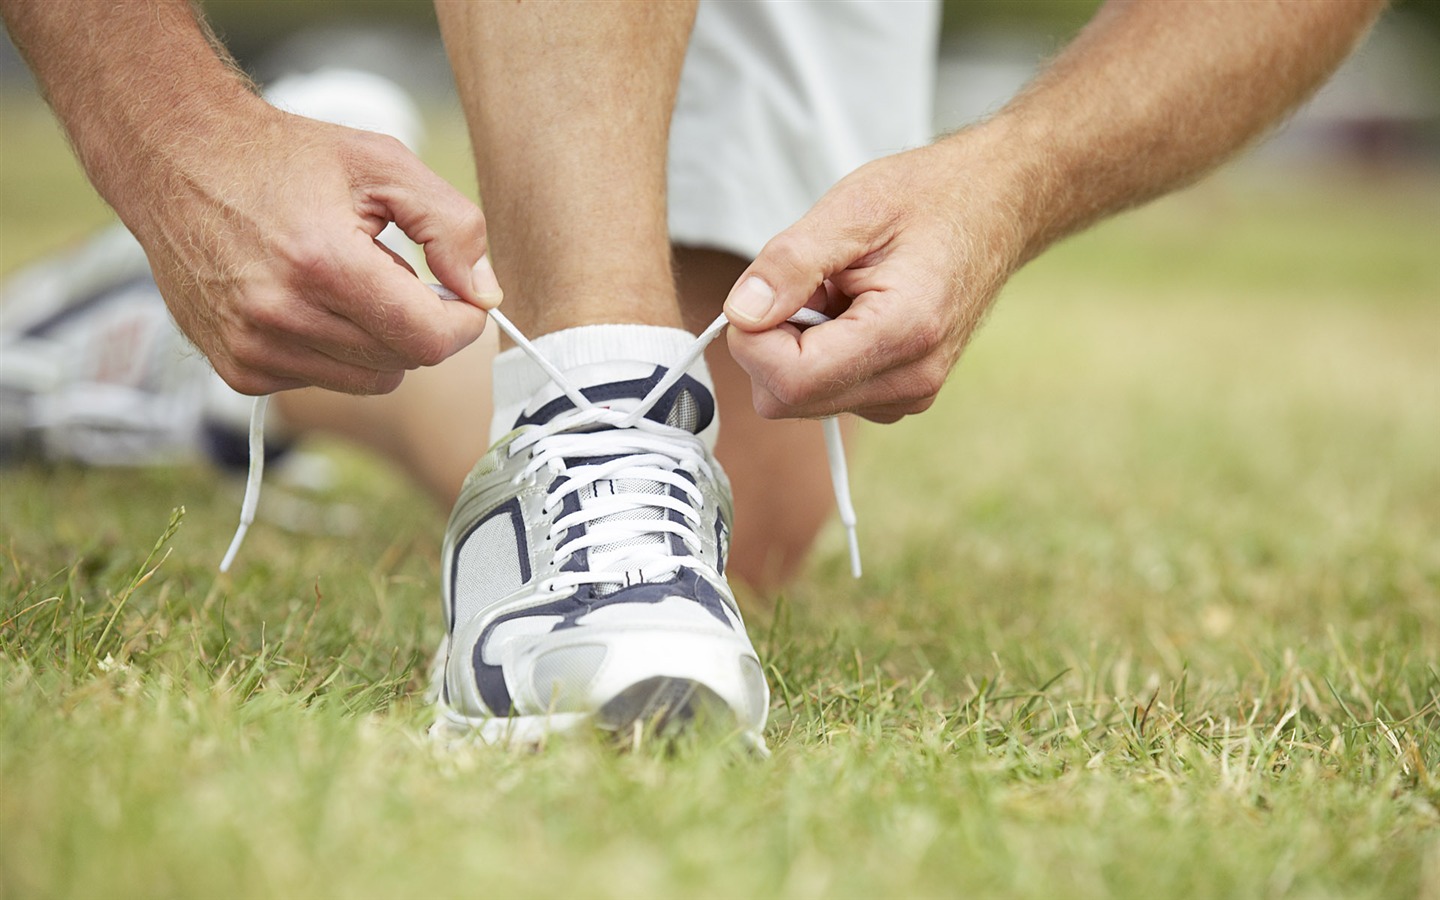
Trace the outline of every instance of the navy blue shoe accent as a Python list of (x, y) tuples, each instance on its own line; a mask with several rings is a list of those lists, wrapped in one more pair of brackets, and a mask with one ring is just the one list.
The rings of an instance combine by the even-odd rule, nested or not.
[[(577, 550), (560, 568), (560, 572), (589, 572), (589, 553), (584, 550)], [(620, 456), (580, 456), (580, 458), (568, 458), (563, 463), (573, 468), (583, 465), (604, 465), (617, 460)], [(580, 498), (572, 494), (564, 499), (559, 516), (567, 516), (580, 510)], [(668, 534), (667, 538), (670, 551), (678, 556), (686, 552), (684, 541), (676, 534)], [(567, 530), (561, 543), (578, 539), (585, 531), (585, 526), (573, 526)], [(689, 521), (678, 510), (668, 510), (664, 518), (682, 526)], [(671, 499), (683, 502), (690, 500), (685, 492), (672, 485), (666, 492)], [(546, 490), (553, 493), (561, 488), (565, 481), (557, 477)], [(680, 472), (681, 477), (696, 485), (696, 478), (688, 472)], [(719, 568), (724, 573), (724, 565)], [(525, 543), (520, 543), (522, 550)]]
[[(567, 572), (584, 572), (589, 571), (588, 549), (580, 549), (573, 552), (570, 556), (560, 567), (560, 571)], [(572, 492), (562, 502), (560, 514), (556, 518), (561, 518), (579, 511), (581, 504), (580, 498)], [(568, 529), (560, 542), (562, 544), (577, 540), (585, 534), (585, 526), (581, 524), (575, 524)]]
[(561, 618), (551, 629), (550, 633), (584, 627), (579, 621), (591, 613), (615, 604), (658, 604), (673, 597), (682, 597), (698, 604), (732, 631), (735, 626), (726, 612), (724, 597), (712, 584), (693, 570), (683, 569), (666, 582), (636, 584), (603, 596), (595, 596), (593, 585), (583, 585), (570, 595), (542, 605), (522, 608), (496, 618), (485, 627), (474, 645), (472, 660), (478, 690), (485, 705), (496, 716), (511, 715), (513, 702), (504, 679), (502, 667), (484, 662), (483, 652), (495, 628), (510, 619), (543, 616)]
[(511, 716), (512, 708), (512, 699), (504, 679), (502, 666), (490, 665), (483, 661), (483, 649), (493, 628), (501, 619), (486, 628), (475, 644), (472, 653), (472, 662), (478, 690), (485, 705), (495, 716)]
[[(664, 394), (646, 416), (646, 418), (664, 424), (681, 395), (688, 392), (696, 406), (696, 425), (692, 433), (700, 434), (712, 423), (715, 415), (715, 402), (709, 390), (699, 381), (685, 374)], [(596, 404), (622, 399), (642, 399), (656, 386), (668, 370), (658, 365), (650, 377), (642, 379), (606, 383), (582, 389), (581, 394)], [(546, 423), (558, 415), (574, 408), (574, 404), (568, 397), (562, 396), (549, 402), (533, 413), (520, 416), (513, 427)]]
[(717, 513), (714, 528), (716, 539), (716, 546), (718, 550), (717, 570), (723, 577), (728, 561), (728, 530), (721, 515)]
[[(689, 552), (680, 536), (675, 534), (667, 534), (667, 539), (670, 552), (678, 556)], [(665, 511), (665, 518), (670, 522), (684, 526), (688, 524), (688, 519), (680, 512), (674, 509)], [(682, 503), (687, 503), (689, 498), (681, 488), (672, 485), (667, 488), (667, 496)], [(684, 471), (677, 471), (680, 475), (693, 484), (697, 483), (693, 475)], [(719, 568), (723, 570), (723, 563)]]
[(512, 619), (539, 616), (559, 616), (565, 621), (572, 621), (591, 611), (591, 607), (581, 603), (573, 595), (546, 604), (528, 607), (497, 617), (484, 628), (474, 646), (472, 660), (478, 689), (482, 700), (490, 711), (497, 716), (507, 716), (511, 714), (512, 700), (505, 682), (502, 666), (486, 663), (483, 658), (483, 652), (495, 628), (501, 624)]
[(582, 585), (570, 599), (584, 608), (553, 627), (552, 632), (580, 626), (578, 620), (590, 612), (616, 603), (657, 604), (676, 596), (695, 602), (728, 628), (734, 628), (731, 619), (727, 617), (725, 600), (719, 591), (707, 580), (701, 577), (695, 570), (686, 568), (681, 570), (669, 580), (636, 584), (599, 597), (594, 595), (594, 585)]

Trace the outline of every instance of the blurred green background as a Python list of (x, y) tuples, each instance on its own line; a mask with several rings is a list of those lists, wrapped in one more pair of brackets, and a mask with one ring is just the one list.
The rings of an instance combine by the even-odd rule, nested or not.
[[(205, 0), (203, 6), (239, 54), (246, 55), (256, 52), (282, 32), (338, 20), (383, 22), (433, 28), (435, 17), (431, 3), (388, 0), (309, 0), (300, 4), (291, 0)], [(1100, 4), (1097, 0), (944, 0), (944, 26), (951, 33), (977, 28), (1003, 27), (1030, 28), (1060, 37), (1076, 31)], [(1393, 6), (1434, 32), (1440, 33), (1440, 0), (1402, 0)]]
[[(239, 60), (263, 82), (294, 70), (341, 65), (372, 70), (400, 82), (424, 104), (452, 104), (453, 88), (438, 37), (433, 4), (414, 0), (203, 0), (199, 3)], [(1419, 155), (1432, 161), (1440, 159), (1440, 0), (1398, 0), (1384, 17), (1378, 30), (1320, 99), (1287, 127), (1293, 148), (1313, 150), (1317, 143), (1374, 161), (1377, 156)], [(936, 122), (938, 130), (954, 129), (996, 108), (1096, 12), (1100, 0), (943, 0), (943, 33)], [(31, 89), (28, 75), (8, 42), (0, 45), (0, 97), (12, 109), (17, 95)]]
[[(318, 502), (365, 511), (356, 533), (305, 532), (264, 510), (233, 578), (213, 571), (239, 511), (240, 485), (201, 467), (124, 470), (34, 466), (0, 475), (0, 898), (469, 896), (750, 897), (1281, 898), (1440, 899), (1440, 339), (1440, 171), (1435, 153), (1436, 3), (1406, 2), (1392, 13), (1353, 65), (1270, 142), (1212, 179), (1062, 243), (1016, 276), (931, 413), (855, 435), (851, 468), (868, 574), (852, 582), (838, 529), (828, 531), (805, 577), (781, 596), (744, 598), (775, 694), (769, 766), (606, 754), (581, 744), (531, 756), (433, 751), (423, 744), (425, 664), (444, 628), (436, 602), (442, 513), (377, 461), (324, 444), (339, 473)], [(244, 61), (255, 66), (389, 62), (414, 83), (430, 130), (424, 159), (447, 179), (473, 192), (466, 140), (425, 2), (220, 0), (206, 4)], [(0, 67), (0, 274), (110, 222), (21, 69)], [(937, 120), (952, 125), (1001, 101), (1093, 8), (1092, 2), (950, 2)], [(157, 571), (147, 555), (180, 505), (189, 510)]]
[[(359, 58), (418, 93), (448, 97), (452, 89), (436, 39), (433, 4), (388, 0), (210, 0), (202, 4), (241, 62), (265, 79), (296, 65), (295, 60), (323, 56), (329, 66)], [(1402, 0), (1392, 5), (1377, 32), (1317, 104), (1299, 117), (1300, 125), (1289, 129), (1292, 149), (1313, 150), (1316, 143), (1370, 160), (1403, 152), (1440, 160), (1440, 0)], [(996, 108), (1096, 12), (1100, 0), (943, 0), (943, 33), (936, 121), (938, 131), (954, 129)], [(389, 43), (357, 40), (357, 31), (384, 34)], [(349, 43), (340, 42), (337, 29), (350, 29)], [(398, 53), (406, 63), (387, 62)]]

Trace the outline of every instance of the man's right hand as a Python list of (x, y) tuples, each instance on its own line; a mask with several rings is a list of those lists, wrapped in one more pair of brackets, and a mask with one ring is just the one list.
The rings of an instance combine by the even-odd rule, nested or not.
[[(203, 155), (177, 141), (175, 158), (150, 166), (146, 183), (163, 186), (161, 196), (127, 197), (116, 205), (146, 250), (162, 293), (182, 331), (205, 353), (223, 379), (242, 394), (263, 394), (310, 384), (351, 393), (384, 393), (398, 386), (406, 370), (440, 362), (478, 337), (501, 293), (485, 254), (485, 222), (479, 210), (392, 138), (310, 120), (271, 109), (257, 99), (253, 114), (232, 118), (225, 134), (209, 138)], [(434, 276), (468, 302), (443, 302), (375, 238), (392, 220), (423, 249)]]

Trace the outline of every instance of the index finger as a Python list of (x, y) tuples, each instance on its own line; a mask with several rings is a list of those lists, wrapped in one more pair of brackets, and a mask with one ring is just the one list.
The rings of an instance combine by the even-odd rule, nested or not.
[(362, 256), (366, 263), (352, 266), (341, 287), (346, 293), (335, 312), (349, 319), (399, 356), (409, 368), (434, 365), (454, 354), (478, 338), (487, 323), (484, 310), (469, 302), (448, 302), (429, 289), (413, 272), (397, 264), (367, 239), (370, 251)]

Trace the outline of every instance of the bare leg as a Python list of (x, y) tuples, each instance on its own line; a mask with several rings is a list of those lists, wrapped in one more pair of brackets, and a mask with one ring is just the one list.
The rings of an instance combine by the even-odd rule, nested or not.
[(604, 322), (680, 326), (671, 271), (666, 214), (665, 167), (670, 119), (695, 3), (439, 3), (437, 13), (471, 132), (494, 265), (507, 295), (505, 311), (531, 337), (574, 326)]
[(311, 388), (279, 393), (274, 398), (287, 425), (301, 432), (310, 431), (332, 434), (354, 442), (391, 460), (447, 510), (454, 504), (464, 477), (488, 445), (492, 400), (492, 362), (498, 349), (493, 327), (477, 341), (438, 366), (409, 372), (398, 389), (387, 395), (358, 396)]
[[(506, 312), (531, 336), (577, 325), (620, 322), (681, 326), (666, 223), (665, 172), (669, 120), (694, 4), (437, 4), (437, 10), (470, 125), (495, 266), (507, 293)], [(749, 380), (718, 343), (707, 354), (723, 422), (718, 454), (734, 482), (737, 524), (730, 569), (756, 587), (771, 586), (795, 573), (830, 508), (822, 435), (814, 422), (766, 422), (751, 407)], [(465, 363), (411, 375), (391, 397), (360, 401), (333, 395), (296, 394), (284, 408), (296, 426), (318, 425), (354, 437), (395, 459), (448, 506), (483, 442), (489, 417), (488, 360), (474, 352)], [(721, 252), (680, 250), (679, 293), (685, 304), (684, 324), (696, 331), (714, 317), (745, 261)], [(434, 426), (442, 421), (453, 435), (455, 422), (475, 432), (461, 440), (434, 441)]]

